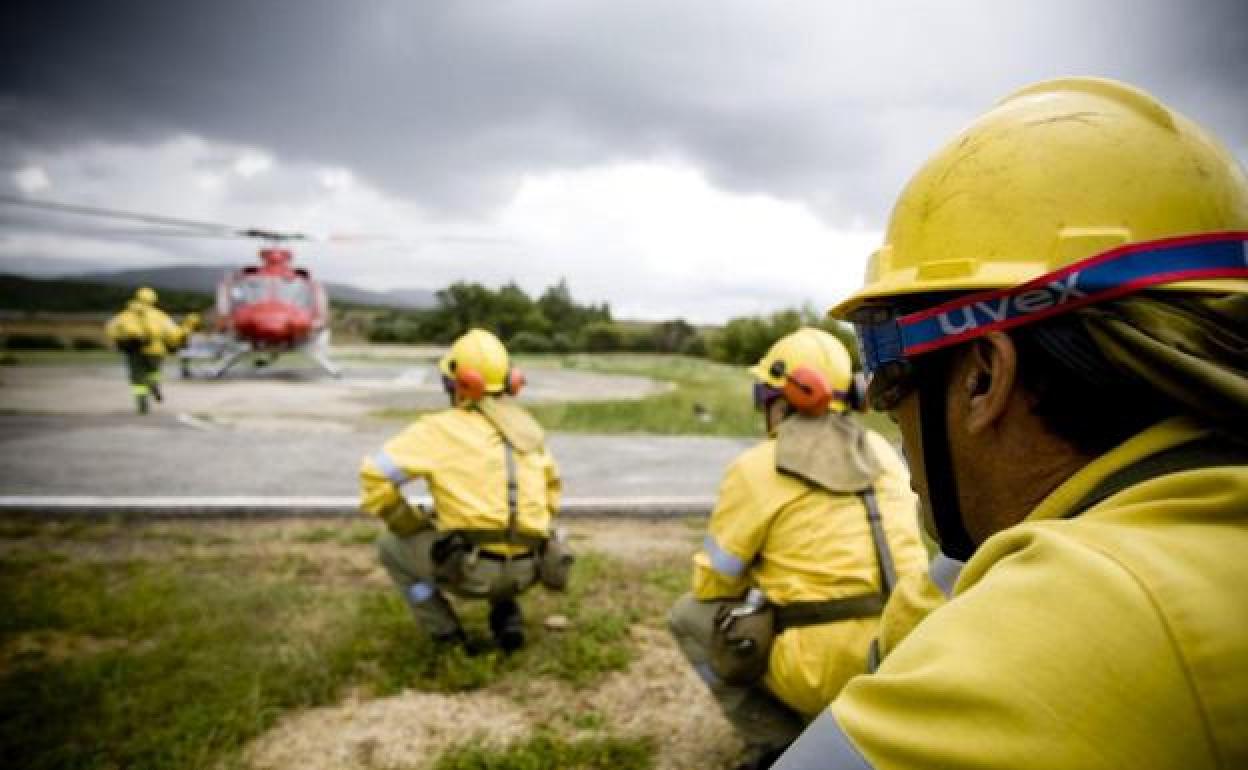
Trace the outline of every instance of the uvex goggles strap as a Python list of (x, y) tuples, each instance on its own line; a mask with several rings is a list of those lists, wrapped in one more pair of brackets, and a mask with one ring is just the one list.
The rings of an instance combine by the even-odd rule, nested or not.
[(916, 355), (947, 347), (985, 334), (1040, 320), (1092, 304), (1107, 301), (1156, 285), (1205, 279), (1248, 279), (1248, 231), (1239, 231), (1180, 237), (1124, 245), (1093, 256), (1014, 287), (962, 296), (938, 306), (898, 317), (887, 307), (866, 305), (854, 314), (863, 366), (868, 373)]

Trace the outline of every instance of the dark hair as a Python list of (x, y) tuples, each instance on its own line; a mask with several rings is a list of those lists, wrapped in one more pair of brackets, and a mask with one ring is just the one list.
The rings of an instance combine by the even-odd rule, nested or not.
[(1018, 351), (1019, 382), (1033, 399), (1033, 413), (1041, 417), (1049, 429), (1084, 453), (1095, 456), (1105, 453), (1156, 422), (1184, 412), (1180, 405), (1133, 374), (1113, 365), (1101, 352), (1075, 313), (1012, 329), (1009, 333)]

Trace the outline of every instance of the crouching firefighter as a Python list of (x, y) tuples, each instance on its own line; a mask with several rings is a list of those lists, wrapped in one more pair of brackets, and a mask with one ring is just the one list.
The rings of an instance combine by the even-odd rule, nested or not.
[(778, 341), (755, 367), (754, 404), (764, 412), (769, 438), (742, 454), (727, 470), (702, 548), (694, 557), (693, 590), (677, 602), (669, 616), (672, 634), (748, 747), (741, 768), (766, 768), (834, 697), (849, 678), (864, 671), (880, 613), (898, 576), (924, 572), (927, 558), (919, 534), (915, 496), (909, 489), (907, 471), (888, 442), (846, 413), (862, 401), (845, 347), (828, 332), (806, 327)]
[[(551, 521), (557, 510), (561, 486), (557, 466), (545, 447), (544, 434), (537, 422), (512, 399), (524, 383), (522, 374), (510, 366), (507, 350), (492, 333), (474, 328), (456, 340), (439, 366), (452, 407), (420, 418), (361, 464), (362, 510), (383, 519), (388, 529), (378, 540), (381, 561), (419, 623), (438, 643), (463, 644), (467, 638), (447, 594), (490, 601), (489, 625), (496, 642), (505, 651), (514, 651), (524, 644), (524, 624), (517, 597), (539, 580), (554, 590), (564, 587), (571, 558), (561, 537), (552, 537)], [(409, 504), (399, 489), (416, 478), (427, 483), (434, 504), (431, 512)]]
[[(149, 396), (158, 401), (163, 401), (161, 367), (165, 356), (182, 345), (188, 333), (188, 327), (175, 324), (170, 317), (157, 307), (158, 298), (156, 292), (147, 286), (138, 289), (123, 311), (111, 318), (106, 326), (105, 333), (123, 355), (137, 410), (141, 415), (149, 412)], [(197, 323), (198, 315), (193, 320), (187, 323)]]

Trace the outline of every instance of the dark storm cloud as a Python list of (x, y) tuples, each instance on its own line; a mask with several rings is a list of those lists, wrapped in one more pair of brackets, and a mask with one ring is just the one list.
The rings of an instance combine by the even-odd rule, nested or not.
[(1248, 147), (1248, 2), (1215, 2), (916, 2), (773, 4), (734, 2), (430, 2), (368, 1), (43, 2), (7, 11), (0, 56), (0, 163), (11, 169), (28, 150), (106, 139), (143, 143), (182, 132), (269, 149), (287, 159), (343, 165), (386, 189), (432, 208), (478, 209), (500, 202), (522, 173), (656, 157), (689, 160), (727, 188), (808, 200), (828, 221), (881, 223), (898, 188), (920, 160), (961, 124), (1022, 83), (1064, 73), (1118, 76), (1143, 85), (1215, 129), (1241, 156)]

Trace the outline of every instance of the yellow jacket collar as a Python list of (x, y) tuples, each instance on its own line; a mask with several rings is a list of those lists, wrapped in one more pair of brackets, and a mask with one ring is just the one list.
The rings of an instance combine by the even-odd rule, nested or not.
[(487, 397), (480, 401), (471, 403), (470, 408), (474, 408), (484, 416), (516, 451), (523, 452), (534, 451), (541, 447), (544, 441), (544, 431), (531, 415), (509, 398)]
[(1026, 522), (1061, 518), (1066, 515), (1100, 483), (1116, 472), (1158, 452), (1204, 437), (1210, 433), (1210, 429), (1189, 418), (1181, 417), (1165, 420), (1143, 431), (1117, 447), (1089, 463), (1065, 481), (1026, 517)]
[(793, 414), (781, 421), (777, 429), (776, 458), (776, 470), (794, 476), (834, 493), (854, 493), (870, 487), (882, 470), (880, 461), (868, 446), (866, 430), (854, 419), (836, 413), (830, 412), (818, 417), (810, 417), (799, 414)]

